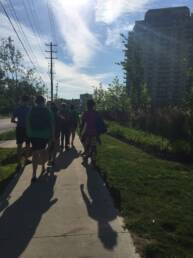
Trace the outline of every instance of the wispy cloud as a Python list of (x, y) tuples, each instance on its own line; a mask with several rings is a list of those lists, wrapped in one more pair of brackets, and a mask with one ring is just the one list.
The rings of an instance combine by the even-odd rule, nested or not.
[(145, 5), (153, 1), (154, 0), (116, 0), (118, 1), (112, 0), (96, 0), (96, 21), (100, 21), (109, 24), (113, 22), (118, 18), (124, 13), (138, 11), (142, 9)]
[(89, 25), (85, 16), (85, 10), (83, 12), (83, 8), (89, 8), (89, 5), (84, 5), (89, 1), (87, 0), (71, 1), (55, 0), (50, 3), (52, 7), (57, 20), (60, 31), (63, 36), (64, 41), (69, 52), (72, 58), (74, 65), (78, 67), (83, 67), (87, 66), (89, 62), (95, 53), (98, 48), (99, 50), (100, 44), (94, 33), (90, 30)]
[[(55, 62), (56, 80), (60, 82), (59, 84), (60, 88), (59, 89), (59, 93), (60, 97), (69, 98), (79, 98), (79, 95), (83, 93), (92, 93), (94, 88), (98, 86), (100, 82), (110, 76), (112, 74), (99, 74), (91, 75), (81, 72), (77, 66), (73, 64), (66, 64), (60, 60), (56, 60)], [(27, 44), (25, 44), (29, 52), (32, 57), (38, 71), (37, 75), (41, 74), (42, 78), (46, 81), (48, 89), (50, 84), (48, 73), (48, 60), (46, 60), (44, 55), (39, 47), (38, 40), (37, 36), (34, 35), (32, 30), (21, 24), (24, 31), (29, 41), (34, 53), (33, 57)], [(0, 18), (1, 22), (0, 32), (1, 38), (6, 38), (9, 36), (11, 36), (17, 49), (18, 49), (22, 52), (24, 60), (23, 65), (26, 67), (31, 68), (32, 66), (23, 49), (22, 48), (20, 43), (13, 31), (6, 17), (2, 13)], [(48, 39), (42, 37), (42, 42), (46, 42)], [(21, 38), (25, 42), (24, 37), (20, 33)]]

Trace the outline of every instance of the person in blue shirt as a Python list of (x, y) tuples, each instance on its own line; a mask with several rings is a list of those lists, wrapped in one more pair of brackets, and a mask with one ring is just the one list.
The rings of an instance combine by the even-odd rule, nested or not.
[[(30, 110), (29, 104), (29, 100), (30, 100), (28, 96), (22, 96), (21, 101), (21, 103), (19, 107), (15, 109), (12, 115), (11, 121), (12, 123), (16, 123), (16, 140), (17, 146), (18, 164), (18, 168), (21, 168), (22, 150), (22, 146), (25, 141), (26, 147), (26, 149), (29, 149), (30, 145), (30, 140), (27, 136), (26, 127), (27, 117)], [(24, 161), (27, 161), (27, 157), (25, 157), (26, 160)], [(27, 156), (27, 153), (26, 154)]]

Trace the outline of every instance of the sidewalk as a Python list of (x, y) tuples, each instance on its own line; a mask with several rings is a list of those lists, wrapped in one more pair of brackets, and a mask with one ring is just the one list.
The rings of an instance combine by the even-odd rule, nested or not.
[(78, 139), (76, 139), (76, 149), (72, 149), (68, 152), (61, 153), (59, 157), (53, 173), (46, 174), (40, 177), (36, 183), (30, 185), (31, 175), (31, 165), (27, 166), (9, 197), (8, 201), (9, 206), (0, 213), (0, 257), (5, 258), (67, 258), (140, 258), (136, 253), (129, 233), (123, 230), (121, 224), (121, 220), (113, 206), (111, 198), (103, 182), (97, 172), (89, 166), (86, 168), (81, 165), (81, 160), (79, 153), (82, 147)]

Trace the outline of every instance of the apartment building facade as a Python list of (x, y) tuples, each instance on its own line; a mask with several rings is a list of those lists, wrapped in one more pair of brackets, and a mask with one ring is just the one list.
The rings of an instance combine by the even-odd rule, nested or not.
[[(169, 8), (150, 10), (146, 13), (144, 21), (137, 21), (132, 33), (129, 35), (133, 37), (133, 41), (138, 45), (143, 71), (144, 82), (147, 86), (149, 90), (153, 104), (157, 106), (170, 105), (181, 103), (185, 95), (187, 89), (188, 71), (191, 65), (193, 54), (193, 16), (191, 16), (190, 10), (186, 7), (177, 7), (173, 8)], [(127, 79), (127, 85), (129, 91), (130, 89), (130, 74), (128, 70)], [(128, 50), (128, 59), (132, 56), (133, 47)]]

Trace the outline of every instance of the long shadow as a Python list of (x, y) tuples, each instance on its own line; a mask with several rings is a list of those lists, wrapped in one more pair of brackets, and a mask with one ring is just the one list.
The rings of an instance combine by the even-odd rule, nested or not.
[(30, 185), (24, 192), (21, 197), (6, 209), (0, 218), (0, 257), (17, 258), (21, 255), (28, 245), (34, 234), (43, 214), (53, 205), (54, 205), (57, 199), (52, 200), (53, 195), (54, 191), (54, 187), (56, 180), (56, 176), (52, 175), (45, 174), (44, 176), (40, 177), (36, 183)]
[(53, 172), (59, 172), (63, 169), (65, 169), (72, 163), (74, 159), (78, 158), (80, 155), (80, 154), (76, 149), (75, 147), (72, 148), (67, 151), (64, 151), (60, 152), (59, 156), (56, 159), (56, 163), (55, 165), (52, 169)]
[(117, 215), (118, 215), (116, 210), (113, 205), (111, 199), (103, 182), (96, 171), (92, 169), (92, 167), (88, 165), (84, 167), (86, 167), (87, 177), (87, 186), (89, 197), (87, 194), (84, 189), (84, 185), (81, 185), (80, 188), (83, 199), (86, 205), (89, 216), (93, 219), (97, 221), (98, 227), (98, 237), (101, 241), (103, 245), (106, 249), (112, 250), (117, 244), (117, 238), (118, 234), (117, 233), (111, 226), (110, 222), (116, 219)]
[(10, 195), (20, 178), (24, 170), (24, 166), (22, 169), (18, 170), (16, 169), (15, 173), (12, 175), (7, 179), (2, 182), (1, 181), (1, 186), (2, 192), (0, 192), (0, 194), (3, 194), (0, 197), (0, 212), (1, 212), (9, 205), (9, 201)]

